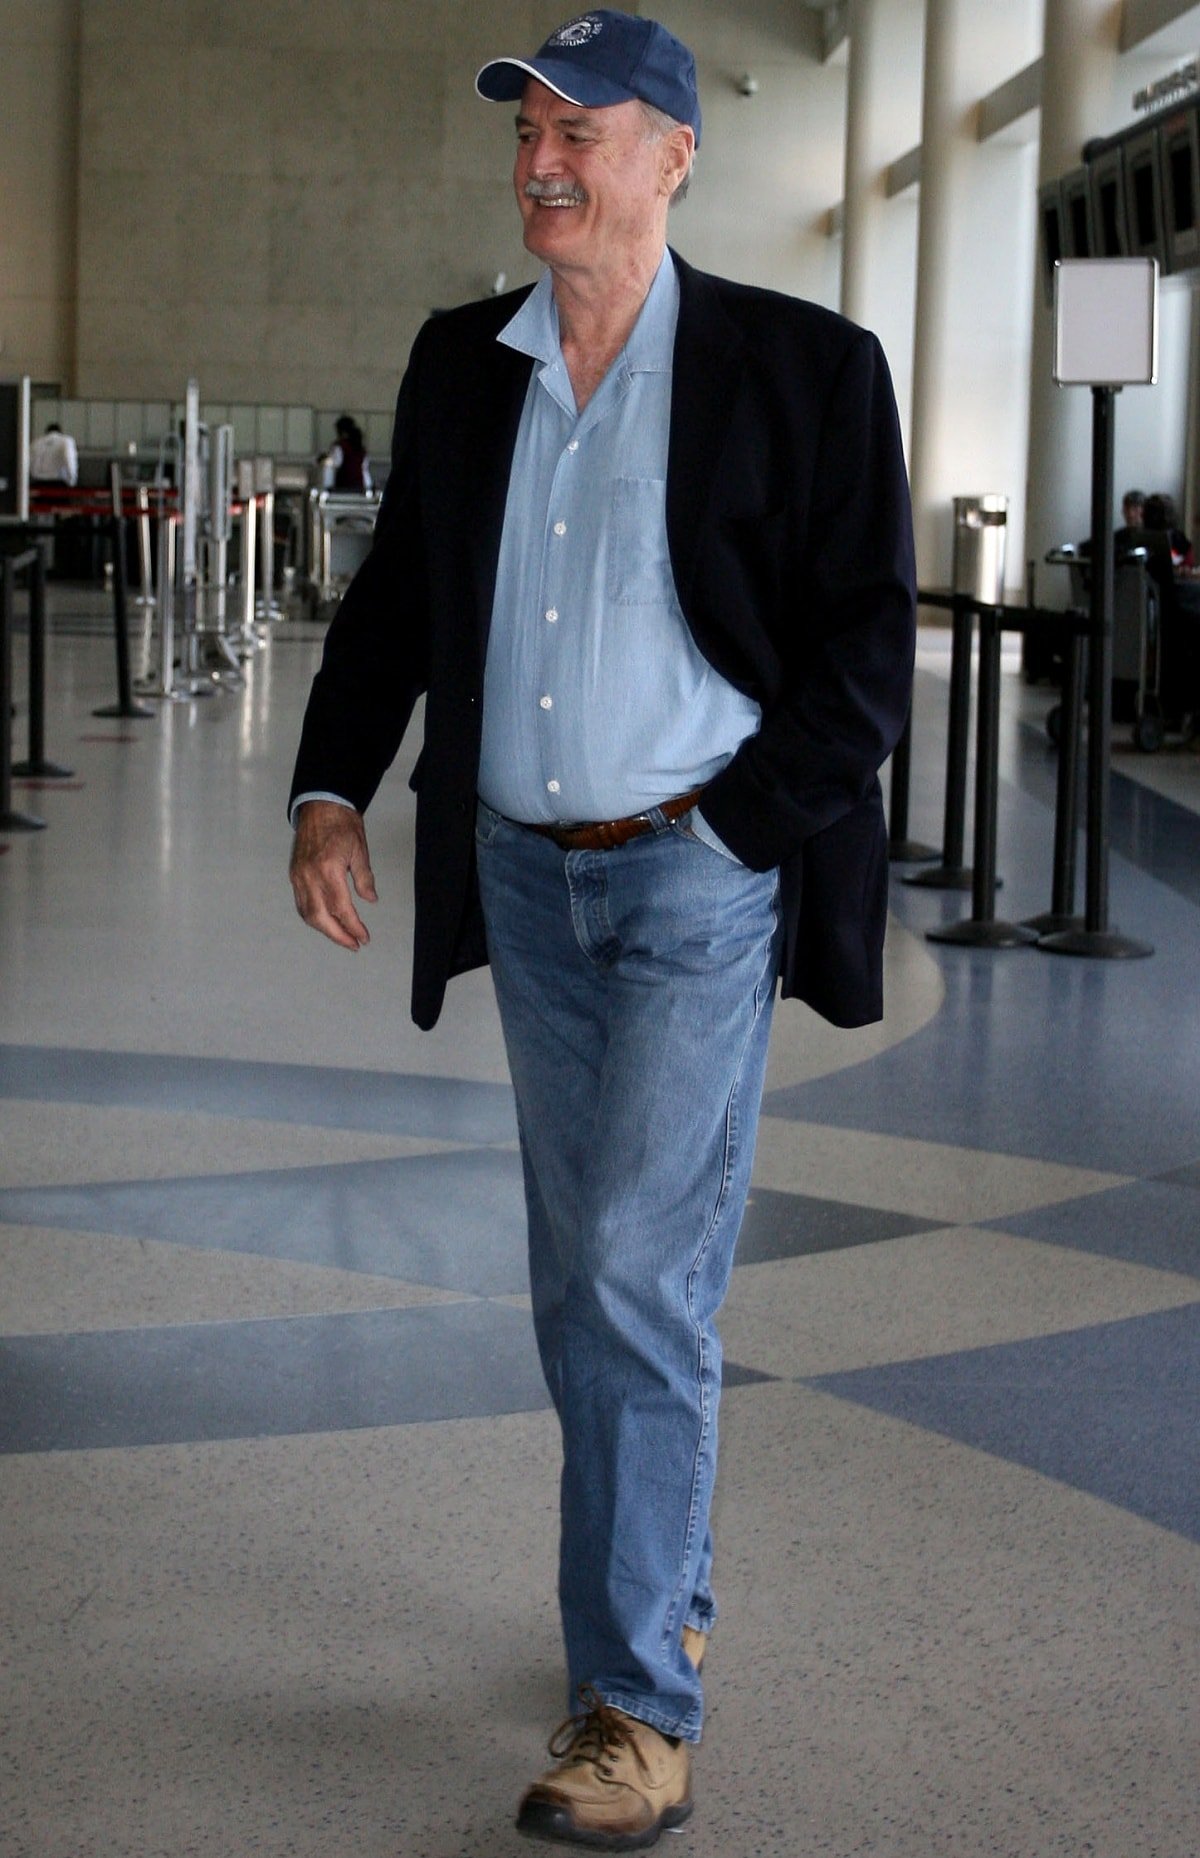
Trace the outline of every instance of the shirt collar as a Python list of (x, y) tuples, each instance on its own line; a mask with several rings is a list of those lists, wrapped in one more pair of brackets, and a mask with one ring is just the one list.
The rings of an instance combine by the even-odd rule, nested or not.
[[(630, 372), (671, 372), (674, 341), (679, 305), (679, 281), (670, 250), (666, 250), (623, 352), (625, 363)], [(557, 311), (554, 301), (551, 275), (548, 269), (511, 319), (498, 334), (497, 340), (541, 363), (550, 364), (561, 356)]]

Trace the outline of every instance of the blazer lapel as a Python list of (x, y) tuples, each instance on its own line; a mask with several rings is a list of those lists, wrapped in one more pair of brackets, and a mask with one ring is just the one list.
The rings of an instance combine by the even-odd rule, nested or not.
[(495, 589), (495, 582), (513, 452), (532, 366), (531, 358), (494, 340), (480, 374), (472, 422), (477, 438), (477, 455), (474, 464), (473, 518), (470, 526), (472, 566), (481, 668), (485, 656)]
[(726, 313), (708, 276), (691, 268), (672, 251), (680, 283), (680, 304), (674, 355), (666, 505), (667, 530), (677, 589), (685, 608), (718, 463), (730, 429), (732, 411), (744, 372), (741, 334)]

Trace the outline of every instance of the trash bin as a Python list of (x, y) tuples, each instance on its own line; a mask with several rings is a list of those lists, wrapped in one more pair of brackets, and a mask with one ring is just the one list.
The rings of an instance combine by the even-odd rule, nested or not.
[(1003, 604), (1008, 498), (998, 494), (970, 496), (953, 499), (954, 522), (952, 581), (954, 593), (969, 595), (987, 605)]

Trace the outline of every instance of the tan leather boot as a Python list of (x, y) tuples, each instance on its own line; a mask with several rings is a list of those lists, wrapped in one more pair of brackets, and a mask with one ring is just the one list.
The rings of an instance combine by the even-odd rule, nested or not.
[(557, 1763), (528, 1789), (518, 1809), (517, 1829), (526, 1835), (608, 1851), (636, 1850), (652, 1846), (662, 1831), (681, 1826), (691, 1814), (690, 1749), (686, 1742), (666, 1737), (652, 1727), (605, 1704), (588, 1685), (579, 1690), (585, 1713), (567, 1720), (551, 1739), (549, 1748)]

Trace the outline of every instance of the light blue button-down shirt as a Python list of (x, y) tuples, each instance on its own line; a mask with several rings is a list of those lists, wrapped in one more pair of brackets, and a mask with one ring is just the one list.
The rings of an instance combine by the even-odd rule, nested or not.
[[(673, 350), (679, 302), (678, 278), (667, 253), (625, 348), (580, 415), (561, 351), (557, 315), (548, 272), (498, 337), (535, 359), (512, 460), (486, 663), (479, 793), (486, 804), (513, 819), (543, 823), (601, 820), (639, 813), (709, 781), (760, 723), (760, 708), (711, 667), (693, 640), (677, 598), (667, 544), (665, 509)], [(700, 821), (701, 836), (721, 844)]]

